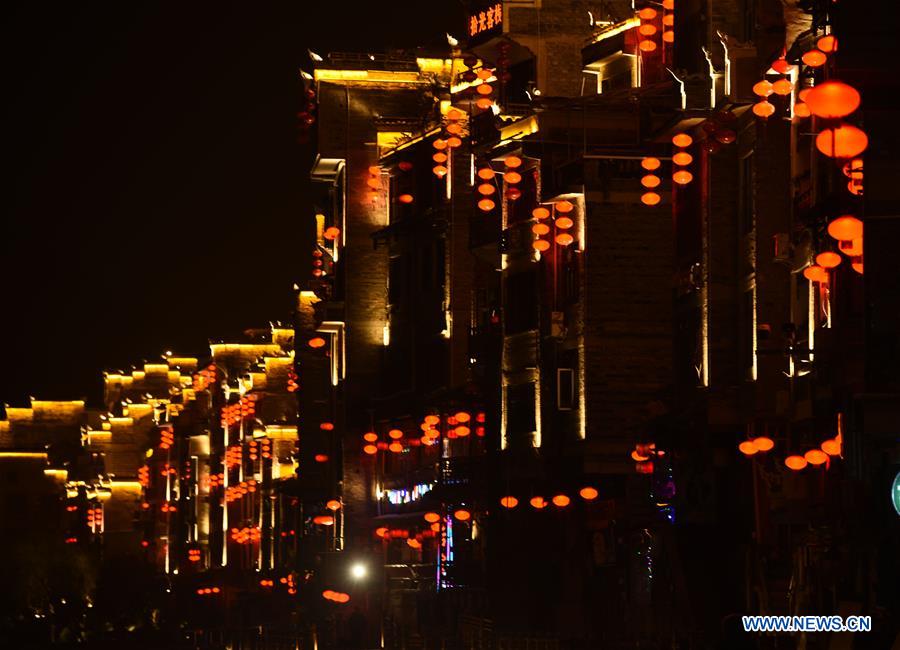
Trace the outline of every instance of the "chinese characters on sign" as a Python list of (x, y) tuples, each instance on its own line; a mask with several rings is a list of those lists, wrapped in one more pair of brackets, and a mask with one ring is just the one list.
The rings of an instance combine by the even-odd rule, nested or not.
[(469, 25), (469, 36), (473, 37), (492, 30), (502, 25), (503, 11), (502, 3), (498, 2), (484, 10), (470, 16)]

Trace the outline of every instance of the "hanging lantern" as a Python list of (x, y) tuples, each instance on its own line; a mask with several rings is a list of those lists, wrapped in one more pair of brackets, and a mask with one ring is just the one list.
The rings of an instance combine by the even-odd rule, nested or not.
[(597, 498), (599, 493), (594, 487), (586, 486), (579, 491), (579, 495), (584, 499), (589, 501)]
[(863, 176), (863, 160), (860, 158), (856, 158), (844, 164), (842, 171), (846, 177), (857, 180), (862, 180)]
[(477, 189), (478, 193), (484, 196), (488, 196), (493, 194), (497, 191), (494, 185), (489, 183), (483, 183), (478, 185)]
[(561, 213), (566, 214), (570, 212), (574, 209), (574, 205), (570, 202), (565, 200), (562, 200), (555, 203), (555, 208), (557, 212)]
[(850, 215), (844, 215), (835, 219), (828, 224), (828, 234), (833, 238), (839, 241), (850, 241), (863, 237), (863, 223), (855, 217)]
[(375, 533), (377, 537), (384, 538), (389, 532), (389, 528), (385, 527), (380, 527), (375, 529)]
[(668, 43), (674, 43), (675, 37), (674, 31), (669, 30), (663, 32), (662, 37), (663, 42)]
[(340, 229), (333, 226), (328, 228), (324, 230), (323, 237), (327, 240), (334, 241), (339, 237), (340, 233)]
[(490, 95), (493, 91), (491, 84), (483, 83), (476, 87), (476, 92), (483, 96)]
[(663, 0), (662, 3), (662, 8), (668, 11), (673, 11), (675, 7), (674, 0)]
[(452, 136), (447, 139), (447, 144), (448, 148), (456, 148), (462, 145), (462, 140), (457, 136)]
[(664, 26), (670, 27), (674, 26), (674, 15), (672, 14), (667, 14), (663, 16), (663, 21), (662, 21)]
[(830, 119), (842, 118), (852, 113), (860, 106), (861, 100), (859, 92), (851, 86), (843, 82), (835, 80), (828, 80), (812, 88), (804, 100), (808, 106), (811, 113), (821, 118)]
[(661, 164), (660, 159), (653, 157), (647, 157), (642, 160), (641, 163), (642, 168), (648, 171), (653, 171), (659, 168)]
[(370, 177), (366, 182), (367, 186), (372, 189), (376, 190), (381, 188), (381, 180), (377, 177)]
[(841, 257), (838, 253), (827, 251), (817, 255), (815, 259), (817, 265), (826, 269), (835, 268), (841, 263)]
[(825, 463), (828, 459), (828, 455), (820, 449), (811, 449), (804, 454), (804, 459), (811, 465), (817, 466)]
[(493, 71), (487, 68), (482, 68), (476, 73), (478, 78), (487, 81), (485, 80), (489, 79), (494, 76)]
[(402, 443), (398, 442), (393, 442), (388, 445), (388, 450), (394, 453), (399, 453), (403, 451), (403, 447)]
[(835, 439), (828, 439), (823, 442), (820, 447), (823, 452), (830, 456), (839, 456), (841, 452), (841, 446), (839, 442)]
[(755, 104), (752, 109), (753, 113), (758, 117), (766, 119), (775, 113), (775, 107), (767, 101), (762, 101)]
[(767, 97), (773, 93), (773, 84), (766, 80), (761, 80), (755, 84), (752, 88), (754, 94), (760, 97)]
[(447, 145), (446, 141), (438, 138), (433, 141), (433, 146), (435, 150), (441, 151), (446, 149)]
[(747, 456), (755, 455), (759, 450), (751, 441), (744, 441), (739, 444), (738, 448), (740, 452)]
[(514, 187), (509, 187), (506, 192), (506, 196), (509, 200), (514, 201), (518, 200), (522, 194), (518, 188)]
[(645, 187), (651, 189), (656, 187), (660, 185), (661, 181), (659, 177), (651, 174), (643, 176), (641, 180), (641, 184)]
[(772, 63), (771, 68), (780, 74), (786, 74), (790, 68), (790, 65), (783, 56)]
[(685, 185), (691, 182), (693, 178), (693, 176), (689, 171), (681, 170), (674, 173), (672, 177), (672, 181), (680, 185)]
[(338, 511), (341, 507), (341, 503), (337, 500), (329, 500), (326, 504), (326, 508), (333, 511)]
[(571, 218), (563, 216), (564, 217), (559, 217), (555, 220), (555, 224), (557, 228), (564, 230), (571, 228), (575, 224)]
[(772, 90), (776, 95), (785, 96), (790, 94), (793, 90), (793, 84), (789, 80), (785, 79), (779, 79), (772, 84)]
[(640, 42), (639, 48), (642, 52), (649, 53), (654, 51), (658, 48), (655, 42), (651, 40), (644, 40)]
[(816, 49), (813, 49), (803, 54), (801, 58), (803, 63), (810, 67), (820, 67), (826, 62), (827, 56), (822, 52)]
[(388, 435), (391, 439), (398, 440), (402, 438), (403, 438), (403, 434), (402, 430), (396, 429), (391, 429), (388, 433)]
[(807, 279), (813, 282), (826, 283), (828, 282), (828, 275), (826, 269), (823, 268), (817, 265), (811, 265), (804, 269), (803, 274)]
[(313, 518), (313, 523), (319, 525), (326, 526), (330, 526), (334, 525), (334, 519), (332, 516), (324, 515), (320, 515)]
[(794, 105), (794, 116), (800, 118), (808, 118), (811, 114), (811, 113), (807, 104), (803, 102), (799, 102)]
[(673, 144), (678, 147), (687, 147), (691, 145), (694, 139), (689, 135), (685, 133), (681, 133), (673, 136), (672, 141)]
[(398, 196), (398, 201), (404, 204), (410, 204), (414, 201), (414, 197), (410, 194), (402, 194)]
[(827, 35), (818, 39), (816, 46), (819, 51), (826, 53), (832, 53), (838, 50), (838, 42), (835, 36), (831, 35)]
[(510, 171), (505, 174), (505, 179), (507, 183), (512, 184), (516, 184), (520, 182), (522, 178), (520, 174), (514, 171)]
[(448, 168), (442, 165), (438, 165), (433, 168), (433, 173), (439, 178), (443, 178), (448, 172)]
[(539, 252), (543, 252), (547, 251), (550, 247), (550, 243), (548, 241), (541, 239), (536, 239), (532, 244), (533, 249)]
[(513, 496), (505, 496), (500, 499), (500, 504), (505, 508), (510, 509), (515, 508), (518, 504), (518, 499)]
[(451, 134), (455, 135), (459, 135), (462, 131), (462, 126), (457, 123), (451, 123), (446, 126), (446, 131)]
[(488, 212), (494, 209), (495, 204), (493, 200), (485, 198), (478, 201), (478, 208), (485, 212)]
[(433, 414), (424, 416), (424, 422), (427, 424), (432, 426), (438, 424), (440, 421), (440, 417)]
[(522, 164), (522, 159), (517, 156), (512, 155), (506, 157), (504, 161), (506, 167), (511, 168), (511, 169), (520, 167)]
[(774, 448), (774, 441), (770, 438), (766, 436), (761, 436), (752, 439), (752, 443), (758, 451), (763, 452), (768, 452)]
[(808, 462), (803, 456), (796, 455), (792, 455), (785, 458), (785, 465), (790, 469), (794, 471), (799, 471), (803, 469), (807, 466)]
[(407, 538), (406, 542), (408, 546), (414, 549), (419, 549), (422, 547), (421, 542), (414, 538)]
[(566, 507), (570, 504), (570, 499), (567, 495), (563, 494), (559, 494), (552, 497), (552, 503), (556, 506), (561, 508)]
[(435, 512), (428, 512), (423, 515), (425, 521), (429, 523), (434, 523), (440, 521), (441, 518), (439, 514)]
[(550, 211), (546, 208), (542, 207), (538, 207), (534, 209), (533, 208), (532, 213), (533, 217), (538, 220), (542, 220), (548, 218), (550, 215)]
[(450, 108), (446, 114), (447, 119), (454, 121), (462, 119), (463, 115), (463, 112), (455, 108)]
[(316, 337), (309, 339), (308, 344), (310, 348), (317, 349), (324, 347), (326, 343), (324, 338), (319, 337)]
[(454, 518), (460, 521), (467, 521), (471, 518), (471, 514), (468, 510), (464, 509), (459, 509), (454, 512)]
[(529, 502), (532, 507), (536, 509), (544, 509), (547, 505), (547, 501), (543, 497), (539, 496), (534, 496), (536, 497), (531, 498)]
[(373, 455), (377, 453), (377, 447), (372, 444), (368, 444), (363, 447), (364, 454), (365, 453), (368, 455)]
[(686, 152), (679, 152), (674, 154), (672, 158), (673, 163), (680, 166), (685, 166), (690, 164), (693, 160), (692, 155)]
[(656, 205), (660, 202), (661, 198), (659, 194), (652, 192), (648, 192), (641, 195), (641, 200), (645, 205), (652, 206)]
[(643, 24), (638, 28), (639, 33), (643, 36), (650, 36), (654, 35), (658, 31), (656, 26), (652, 24)]
[(550, 232), (550, 228), (548, 225), (541, 223), (537, 223), (532, 226), (532, 232), (537, 235), (540, 236), (548, 234)]
[(571, 245), (574, 241), (573, 236), (567, 233), (561, 233), (556, 236), (555, 240), (557, 244), (563, 246), (567, 246)]
[(655, 19), (657, 15), (657, 12), (654, 8), (646, 7), (638, 11), (638, 15), (641, 20), (649, 21)]
[(490, 109), (494, 102), (490, 99), (485, 97), (480, 97), (482, 98), (477, 99), (475, 103), (478, 108), (484, 110)]
[(495, 175), (495, 173), (493, 169), (489, 167), (483, 167), (478, 170), (477, 175), (480, 179), (487, 181), (493, 179)]

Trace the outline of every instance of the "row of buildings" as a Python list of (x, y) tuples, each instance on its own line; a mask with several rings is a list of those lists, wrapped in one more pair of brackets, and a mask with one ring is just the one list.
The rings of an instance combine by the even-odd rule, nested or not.
[[(745, 636), (738, 628), (740, 614), (872, 614), (872, 647), (886, 647), (897, 632), (900, 525), (900, 380), (900, 286), (892, 249), (900, 239), (896, 155), (898, 112), (891, 23), (849, 3), (668, 0), (636, 4), (521, 0), (467, 4), (466, 28), (436, 52), (331, 53), (304, 74), (303, 126), (317, 145), (312, 181), (316, 245), (297, 264), (311, 273), (296, 297), (293, 325), (246, 332), (245, 340), (213, 344), (203, 359), (174, 357), (127, 373), (107, 373), (104, 408), (34, 401), (27, 409), (8, 408), (0, 427), (0, 461), (23, 477), (8, 484), (17, 528), (41, 497), (51, 538), (109, 557), (131, 556), (154, 569), (187, 639), (200, 647), (573, 648), (773, 647), (778, 638)], [(810, 647), (850, 643), (822, 635), (801, 640)]]

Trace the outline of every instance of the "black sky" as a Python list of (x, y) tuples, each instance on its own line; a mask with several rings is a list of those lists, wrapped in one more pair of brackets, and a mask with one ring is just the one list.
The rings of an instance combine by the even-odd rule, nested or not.
[(103, 2), (6, 4), (3, 10), (4, 144), (8, 180), (2, 229), (0, 319), (5, 347), (0, 355), (0, 401), (21, 405), (29, 394), (41, 398), (99, 398), (101, 371), (157, 358), (166, 349), (202, 355), (208, 338), (219, 338), (290, 315), (290, 285), (305, 275), (310, 233), (305, 187), (310, 151), (296, 144), (300, 90), (297, 68), (309, 65), (307, 47), (322, 53), (332, 50), (376, 50), (442, 42), (444, 32), (462, 21), (457, 2), (296, 2), (287, 3)]

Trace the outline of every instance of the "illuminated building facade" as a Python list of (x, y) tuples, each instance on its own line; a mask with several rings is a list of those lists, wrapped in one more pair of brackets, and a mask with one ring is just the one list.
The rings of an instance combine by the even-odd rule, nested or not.
[(208, 360), (171, 357), (128, 373), (107, 373), (104, 410), (92, 412), (81, 403), (34, 402), (29, 409), (8, 408), (0, 427), (0, 460), (27, 478), (17, 488), (64, 507), (46, 535), (78, 546), (94, 540), (150, 563), (188, 613), (199, 642), (244, 647), (300, 638), (301, 647), (472, 648), (739, 647), (733, 613), (896, 615), (897, 488), (899, 283), (891, 255), (898, 234), (895, 140), (897, 82), (873, 51), (881, 28), (853, 6), (814, 2), (794, 10), (747, 0), (608, 4), (595, 15), (585, 2), (469, 2), (464, 38), (437, 52), (328, 55), (305, 74), (306, 123), (318, 150), (311, 172), (315, 235), (308, 279), (297, 292), (293, 325), (248, 331), (243, 340), (211, 344)]

